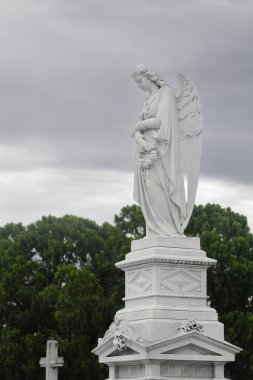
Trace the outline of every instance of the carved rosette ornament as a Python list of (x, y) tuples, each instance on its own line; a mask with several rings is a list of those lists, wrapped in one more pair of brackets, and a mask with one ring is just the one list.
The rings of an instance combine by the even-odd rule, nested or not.
[(183, 334), (188, 333), (192, 331), (196, 331), (202, 333), (204, 332), (203, 327), (203, 326), (194, 320), (187, 320), (189, 321), (184, 321), (178, 329), (178, 334)]
[(118, 351), (123, 351), (127, 349), (127, 345), (126, 338), (130, 338), (135, 341), (142, 343), (144, 342), (143, 338), (142, 338), (134, 332), (132, 328), (128, 326), (126, 322), (124, 320), (120, 320), (117, 316), (115, 316), (113, 321), (109, 328), (106, 332), (103, 338), (99, 338), (98, 341), (98, 345), (100, 345), (109, 339), (113, 337), (114, 338), (113, 343), (113, 344)]
[(127, 348), (127, 343), (125, 338), (118, 332), (116, 332), (113, 342), (114, 347), (119, 351), (125, 351)]

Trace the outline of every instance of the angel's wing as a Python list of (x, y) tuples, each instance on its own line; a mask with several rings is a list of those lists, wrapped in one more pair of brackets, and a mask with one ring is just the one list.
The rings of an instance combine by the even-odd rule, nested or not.
[(183, 74), (181, 72), (178, 76), (181, 87), (180, 93), (177, 97), (178, 112), (180, 135), (180, 139), (185, 140), (186, 144), (187, 167), (186, 171), (187, 179), (187, 207), (186, 218), (183, 224), (183, 229), (185, 229), (191, 216), (195, 201), (198, 183), (199, 175), (201, 152), (203, 119), (200, 101), (197, 90), (192, 81)]

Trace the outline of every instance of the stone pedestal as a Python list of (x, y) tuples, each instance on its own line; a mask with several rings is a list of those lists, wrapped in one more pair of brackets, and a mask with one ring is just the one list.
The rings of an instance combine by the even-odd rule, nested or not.
[(131, 252), (127, 254), (125, 260), (115, 265), (125, 272), (125, 308), (117, 312), (115, 319), (103, 338), (99, 339), (98, 346), (92, 351), (99, 356), (99, 361), (109, 366), (109, 380), (129, 379), (146, 380), (210, 379), (217, 380), (224, 380), (224, 367), (225, 363), (232, 361), (240, 349), (224, 341), (224, 329), (218, 318), (216, 311), (208, 305), (206, 282), (207, 268), (216, 264), (215, 260), (206, 257), (206, 253), (200, 249), (200, 242), (198, 238), (185, 238), (156, 236), (152, 238), (146, 238), (132, 242)]

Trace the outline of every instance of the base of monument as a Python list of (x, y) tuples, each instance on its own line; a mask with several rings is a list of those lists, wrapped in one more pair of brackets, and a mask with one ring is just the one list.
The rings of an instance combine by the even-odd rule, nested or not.
[[(226, 362), (234, 361), (235, 354), (241, 351), (239, 348), (222, 340), (215, 339), (198, 330), (182, 331), (171, 338), (150, 343), (144, 341), (137, 335), (123, 322), (115, 322), (113, 328), (111, 329), (93, 352), (99, 356), (99, 362), (109, 365), (109, 380), (131, 379), (140, 380), (154, 379), (165, 380), (187, 380), (191, 379), (206, 380), (224, 380), (224, 366)], [(192, 326), (193, 329), (199, 326)]]
[(117, 378), (109, 378), (105, 380), (120, 380), (124, 379), (125, 380), (134, 380), (132, 379), (139, 380), (230, 380), (230, 379), (222, 377), (204, 377), (206, 378), (200, 377), (192, 377), (192, 375), (189, 379), (189, 377), (157, 377), (151, 376), (153, 377), (146, 377), (132, 378), (134, 377), (128, 378), (121, 378), (123, 377)]
[(147, 361), (138, 364), (120, 365), (110, 366), (110, 377), (106, 380), (122, 380), (120, 379), (128, 380), (132, 379), (139, 380), (191, 380), (229, 380), (224, 377), (224, 364), (217, 364), (209, 362), (204, 363), (202, 362), (186, 362), (188, 363), (180, 362), (179, 363), (173, 362), (159, 363), (157, 362)]
[(126, 255), (124, 260), (115, 265), (125, 272), (125, 308), (117, 312), (114, 321), (93, 351), (99, 358), (99, 362), (107, 364), (109, 368), (109, 380), (224, 380), (224, 364), (235, 360), (235, 354), (242, 350), (224, 341), (224, 331), (223, 324), (219, 322), (216, 310), (210, 307), (207, 294), (207, 269), (215, 265), (217, 261), (207, 257), (205, 252), (200, 249), (200, 238), (153, 236), (132, 242), (132, 251)]
[[(135, 380), (231, 380), (227, 378), (223, 378), (225, 377), (222, 378), (213, 377), (211, 378), (199, 378), (179, 377), (165, 377), (142, 377), (140, 378), (135, 378)], [(109, 378), (105, 380), (120, 380), (123, 378)], [(131, 378), (124, 378), (124, 380), (133, 380), (132, 376)]]
[(171, 236), (165, 236), (157, 235), (155, 236), (149, 237), (145, 237), (141, 239), (137, 240), (133, 240), (131, 243), (131, 251), (136, 251), (141, 250), (146, 248), (159, 247), (181, 248), (182, 249), (200, 249), (200, 239), (196, 237), (188, 237), (183, 235)]

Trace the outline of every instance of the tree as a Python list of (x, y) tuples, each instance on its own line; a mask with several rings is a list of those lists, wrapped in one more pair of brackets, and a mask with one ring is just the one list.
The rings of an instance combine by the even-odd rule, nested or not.
[(105, 370), (97, 364), (97, 358), (89, 352), (97, 345), (97, 337), (102, 336), (111, 322), (115, 313), (122, 305), (120, 294), (123, 296), (124, 283), (122, 274), (114, 267), (115, 262), (121, 260), (129, 249), (130, 241), (118, 227), (105, 223), (101, 226), (89, 220), (72, 216), (60, 218), (48, 216), (26, 227), (21, 225), (10, 224), (0, 229), (0, 378), (5, 380), (16, 379), (43, 379), (45, 375), (38, 365), (40, 358), (45, 355), (46, 340), (50, 338), (59, 340), (60, 353), (64, 356), (66, 365), (59, 373), (62, 380), (77, 378), (90, 380), (97, 379), (105, 379)]
[[(125, 254), (130, 251), (131, 240), (142, 237), (144, 233), (144, 221), (140, 208), (135, 205), (123, 207), (119, 215), (115, 215), (115, 225), (105, 223), (100, 226), (90, 220), (69, 215), (59, 218), (48, 216), (28, 226), (20, 224), (9, 224), (0, 229), (0, 378), (6, 380), (43, 380), (45, 375), (38, 363), (40, 358), (45, 355), (46, 340), (50, 338), (58, 339), (60, 354), (65, 358), (65, 367), (58, 372), (60, 380), (84, 379), (89, 380), (102, 380), (106, 377), (107, 369), (97, 363), (97, 358), (89, 352), (96, 346), (98, 337), (102, 337), (110, 324), (116, 311), (122, 308), (122, 298), (124, 294), (124, 278), (122, 272), (115, 268), (115, 263), (124, 259)], [(225, 324), (226, 340), (245, 349), (237, 357), (236, 363), (228, 367), (228, 376), (233, 380), (248, 380), (253, 378), (253, 237), (249, 230), (245, 217), (216, 205), (196, 206), (186, 232), (190, 236), (200, 236), (202, 248), (207, 252), (208, 256), (218, 260), (217, 267), (209, 270), (208, 279), (210, 302), (218, 311), (220, 319)]]
[(135, 239), (141, 238), (145, 236), (145, 223), (143, 215), (141, 210), (139, 206), (135, 205), (131, 205), (133, 206), (126, 206), (122, 208), (120, 214), (115, 216), (114, 220), (116, 225), (123, 231), (126, 235)]

